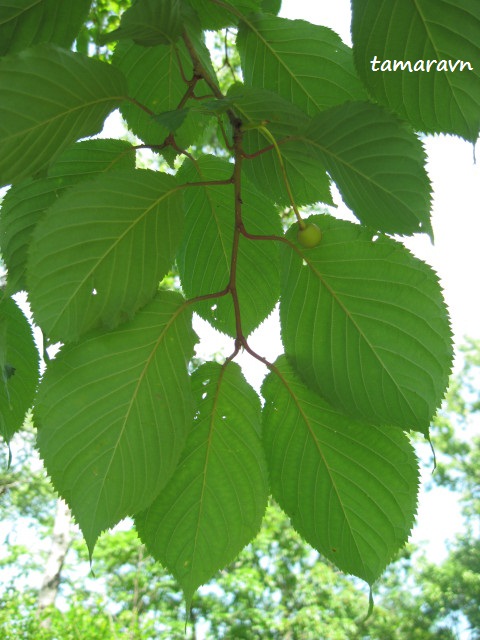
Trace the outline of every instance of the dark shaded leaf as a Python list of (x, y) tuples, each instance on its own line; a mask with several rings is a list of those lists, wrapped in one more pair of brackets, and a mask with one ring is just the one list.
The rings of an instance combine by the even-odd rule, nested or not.
[(0, 185), (5, 185), (33, 174), (53, 161), (60, 153), (78, 139), (98, 133), (107, 115), (125, 99), (127, 90), (125, 81), (121, 73), (110, 65), (59, 48), (53, 45), (41, 45), (0, 59), (0, 143), (2, 151), (0, 159)]
[(0, 434), (7, 443), (22, 426), (25, 414), (32, 406), (39, 374), (39, 355), (33, 339), (32, 329), (25, 316), (12, 299), (4, 296), (0, 301)]
[(48, 42), (54, 43), (65, 48), (70, 48), (87, 15), (91, 4), (91, 0), (76, 0), (72, 2), (66, 2), (62, 0), (2, 0), (0, 4), (0, 55), (16, 52), (36, 44)]
[(120, 27), (112, 32), (102, 35), (99, 39), (100, 45), (117, 40), (131, 39), (137, 44), (144, 46), (154, 46), (158, 44), (168, 44), (177, 40), (183, 31), (183, 26), (180, 0), (137, 0), (137, 2), (124, 12), (121, 19)]

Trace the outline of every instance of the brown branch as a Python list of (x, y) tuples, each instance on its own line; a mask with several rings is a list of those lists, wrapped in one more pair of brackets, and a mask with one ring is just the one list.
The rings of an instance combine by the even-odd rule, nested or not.
[(231, 185), (233, 182), (233, 178), (223, 180), (218, 180), (191, 182), (182, 183), (178, 188), (197, 187), (202, 187)]
[(197, 296), (193, 298), (186, 300), (185, 304), (189, 305), (194, 304), (207, 300), (223, 297), (230, 293), (228, 284), (224, 289), (218, 292)]
[(243, 158), (248, 159), (254, 159), (259, 156), (272, 150), (274, 148), (273, 144), (258, 150), (255, 152), (250, 154), (245, 152)]
[(185, 83), (185, 84), (189, 84), (190, 80), (187, 78), (183, 67), (181, 58), (178, 49), (178, 48), (175, 44), (174, 49), (174, 51), (175, 55), (182, 79)]
[(200, 76), (194, 75), (192, 79), (187, 82), (188, 87), (184, 95), (175, 109), (182, 109), (183, 107), (190, 98), (194, 98), (194, 92), (196, 85), (201, 78)]
[(241, 317), (241, 311), (238, 296), (236, 280), (240, 237), (243, 226), (242, 213), (241, 178), (243, 155), (242, 145), (243, 133), (241, 128), (242, 122), (237, 119), (234, 124), (234, 151), (235, 161), (233, 177), (234, 189), (234, 205), (235, 221), (231, 260), (229, 288), (232, 298), (234, 307), (236, 326), (236, 342), (238, 346), (245, 341), (242, 330)]
[(226, 147), (231, 151), (233, 151), (233, 146), (229, 140), (224, 126), (222, 121), (220, 117), (219, 116), (217, 120), (219, 128), (225, 143)]
[(260, 362), (265, 366), (271, 371), (279, 375), (277, 368), (264, 357), (255, 352), (249, 345), (245, 338), (242, 342), (243, 347), (247, 353)]
[(243, 236), (248, 239), (256, 241), (263, 241), (265, 240), (282, 242), (294, 248), (296, 248), (285, 236), (271, 235), (262, 235), (252, 234), (247, 232), (243, 224), (240, 231)]
[(214, 96), (220, 99), (225, 97), (213, 79), (204, 67), (193, 44), (186, 33), (185, 31), (183, 34), (183, 39), (193, 63), (194, 74), (199, 75), (206, 83), (212, 91)]

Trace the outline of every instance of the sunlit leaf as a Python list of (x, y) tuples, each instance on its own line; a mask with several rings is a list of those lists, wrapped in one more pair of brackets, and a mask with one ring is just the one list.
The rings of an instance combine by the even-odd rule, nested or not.
[(132, 317), (133, 313), (153, 297), (160, 281), (173, 264), (175, 253), (183, 233), (183, 217), (182, 194), (174, 177), (148, 170), (109, 172), (90, 182), (87, 189), (81, 184), (71, 188), (51, 207), (35, 229), (27, 271), (32, 307), (36, 321), (51, 339), (74, 340), (90, 329), (99, 326), (112, 327)]
[(58, 199), (65, 189), (83, 180), (94, 177), (101, 172), (135, 168), (135, 154), (131, 145), (123, 140), (94, 139), (78, 142), (61, 154), (56, 162), (49, 168), (47, 177), (35, 180), (30, 179), (11, 186), (2, 203), (0, 211), (0, 242), (2, 249), (2, 256), (8, 268), (7, 292), (11, 293), (27, 288), (25, 273), (28, 252), (33, 230), (44, 212)]
[(242, 67), (245, 84), (249, 86), (272, 90), (310, 115), (314, 115), (318, 111), (347, 101), (366, 99), (366, 93), (354, 69), (352, 51), (343, 43), (338, 35), (326, 27), (314, 25), (302, 20), (290, 20), (270, 15), (257, 14), (242, 22), (239, 29), (237, 44), (242, 60)]
[(193, 415), (193, 406), (187, 367), (197, 337), (191, 329), (191, 314), (181, 295), (171, 292), (160, 292), (152, 302), (138, 313), (134, 320), (113, 331), (93, 333), (81, 343), (64, 347), (55, 360), (50, 363), (40, 386), (35, 411), (35, 422), (38, 427), (38, 447), (54, 486), (70, 507), (81, 528), (91, 554), (98, 535), (126, 516), (148, 506), (170, 478), (178, 462)]
[(363, 223), (382, 232), (410, 235), (416, 232), (431, 233), (430, 216), (430, 182), (425, 169), (425, 153), (421, 142), (408, 127), (382, 108), (368, 103), (349, 103), (328, 109), (314, 117), (301, 136), (305, 144), (304, 151), (308, 150), (322, 162), (336, 183), (345, 202)]
[[(448, 382), (452, 359), (451, 335), (447, 311), (437, 276), (430, 267), (415, 257), (401, 244), (386, 237), (372, 238), (373, 233), (364, 227), (325, 216), (314, 216), (308, 219), (321, 227), (323, 235), (320, 245), (311, 249), (298, 248), (298, 253), (287, 246), (283, 251), (280, 312), (283, 341), (287, 355), (305, 382), (322, 395), (335, 407), (355, 417), (377, 424), (397, 425), (403, 428), (428, 432), (430, 421), (441, 402)], [(296, 229), (295, 224), (286, 236), (295, 243)]]
[(445, 0), (438, 2), (419, 0), (412, 2), (397, 0), (387, 3), (377, 0), (353, 0), (352, 34), (357, 68), (368, 89), (376, 99), (411, 122), (415, 129), (429, 133), (453, 133), (475, 143), (480, 129), (480, 25), (480, 3), (476, 0)]
[(399, 548), (406, 542), (414, 521), (419, 477), (415, 453), (405, 433), (398, 429), (354, 421), (330, 407), (327, 403), (301, 383), (283, 355), (275, 364), (275, 371), (269, 374), (262, 387), (262, 394), (265, 399), (264, 416), (264, 440), (273, 496), (291, 518), (293, 525), (302, 536), (324, 556), (345, 572), (354, 574), (371, 584), (376, 580)]
[(233, 362), (223, 366), (213, 363), (206, 363), (191, 376), (197, 411), (180, 463), (171, 480), (148, 509), (136, 517), (137, 528), (149, 551), (177, 578), (184, 592), (188, 608), (195, 590), (231, 561), (258, 531), (266, 508), (268, 493), (267, 473), (260, 437), (260, 404), (258, 396), (246, 382), (238, 365)]

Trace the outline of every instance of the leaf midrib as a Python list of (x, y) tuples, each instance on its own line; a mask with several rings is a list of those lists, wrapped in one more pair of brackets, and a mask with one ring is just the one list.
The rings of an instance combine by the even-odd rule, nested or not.
[(125, 416), (120, 427), (116, 442), (111, 450), (110, 459), (107, 467), (103, 470), (101, 483), (94, 512), (95, 516), (91, 521), (92, 523), (96, 521), (96, 516), (104, 490), (106, 480), (124, 436), (126, 430), (128, 426), (129, 418), (137, 399), (141, 385), (142, 385), (148, 373), (149, 368), (154, 357), (166, 338), (170, 329), (180, 315), (189, 307), (189, 303), (185, 301), (175, 312), (169, 319), (162, 329), (152, 348), (138, 377), (136, 385), (126, 409)]
[(352, 324), (360, 337), (365, 343), (379, 363), (382, 369), (389, 377), (413, 415), (415, 415), (415, 411), (412, 407), (410, 402), (384, 362), (364, 332), (355, 320), (353, 316), (332, 287), (328, 284), (323, 275), (317, 269), (312, 261), (308, 259), (308, 256), (303, 256), (303, 258), (313, 274), (317, 277), (318, 280), (331, 296), (334, 301), (341, 309), (345, 315)]
[(123, 95), (115, 96), (110, 95), (97, 100), (92, 100), (77, 106), (73, 108), (67, 109), (56, 115), (45, 120), (40, 121), (32, 127), (16, 131), (9, 136), (3, 137), (2, 140), (5, 143), (13, 140), (13, 143), (16, 143), (16, 138), (34, 134), (38, 130), (50, 125), (61, 119), (68, 117), (79, 111), (88, 109), (94, 106), (98, 106), (112, 101), (117, 102), (123, 101), (128, 99), (128, 96)]
[(317, 451), (327, 473), (341, 509), (351, 534), (351, 536), (357, 550), (358, 556), (360, 558), (365, 572), (365, 565), (361, 557), (360, 550), (353, 532), (355, 532), (351, 524), (338, 488), (329, 465), (322, 450), (321, 444), (316, 436), (314, 428), (310, 423), (310, 420), (306, 413), (303, 409), (300, 398), (293, 389), (294, 384), (290, 385), (279, 370), (275, 368), (272, 372), (277, 375), (292, 399), (308, 431)]
[(59, 321), (61, 322), (63, 316), (67, 311), (73, 300), (100, 266), (125, 238), (134, 229), (136, 225), (141, 223), (151, 212), (156, 207), (164, 200), (174, 195), (177, 191), (181, 190), (182, 186), (176, 186), (163, 194), (153, 202), (150, 206), (146, 208), (140, 216), (136, 217), (128, 227), (115, 240), (102, 255), (97, 258), (92, 266), (85, 276), (78, 284), (69, 297), (65, 299), (65, 304), (61, 307), (57, 316), (57, 321), (52, 324), (51, 331), (54, 332)]

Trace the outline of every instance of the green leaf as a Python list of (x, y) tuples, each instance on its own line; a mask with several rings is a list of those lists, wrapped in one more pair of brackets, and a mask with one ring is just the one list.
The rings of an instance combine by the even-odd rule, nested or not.
[(259, 10), (262, 3), (261, 0), (223, 0), (222, 7), (211, 0), (187, 0), (190, 6), (196, 11), (198, 19), (202, 29), (207, 30), (218, 30), (227, 27), (237, 25), (241, 16), (246, 15)]
[[(186, 215), (186, 230), (177, 260), (183, 289), (189, 298), (222, 291), (227, 286), (230, 276), (234, 228), (234, 184), (213, 184), (187, 188), (185, 195)], [(241, 311), (242, 330), (245, 336), (252, 332), (272, 311), (278, 299), (279, 291), (279, 268), (277, 243), (269, 241), (256, 241), (240, 236), (236, 275), (236, 284)], [(282, 235), (280, 220), (270, 201), (252, 187), (246, 180), (242, 180), (242, 215), (247, 232), (257, 235)], [(234, 165), (227, 161), (211, 156), (203, 156), (196, 161), (201, 173), (190, 163), (185, 163), (178, 175), (178, 179), (186, 183), (213, 180), (231, 180)], [(195, 310), (214, 327), (231, 336), (236, 336), (236, 320), (231, 295), (196, 303)]]
[(339, 36), (328, 28), (311, 24), (301, 20), (290, 20), (270, 15), (257, 14), (242, 22), (239, 28), (237, 44), (241, 57), (244, 81), (247, 86), (272, 90), (310, 115), (314, 115), (320, 110), (351, 100), (364, 100), (367, 96), (354, 68), (352, 52), (341, 40)]
[(16, 55), (8, 56), (0, 60), (0, 143), (2, 150), (0, 161), (0, 185), (8, 184), (30, 175), (43, 168), (77, 139), (95, 134), (101, 129), (105, 118), (126, 96), (126, 85), (121, 73), (108, 64), (60, 49), (53, 45), (40, 45)]
[(187, 365), (192, 356), (196, 336), (191, 328), (191, 313), (180, 294), (163, 291), (129, 323), (108, 333), (94, 332), (80, 344), (65, 346), (48, 367), (40, 386), (35, 411), (39, 450), (55, 488), (68, 504), (81, 528), (91, 554), (97, 538), (103, 530), (114, 525), (124, 517), (148, 506), (166, 483), (177, 465), (193, 415), (193, 409)]
[[(162, 145), (171, 130), (170, 122), (163, 122), (160, 114), (176, 110), (188, 88), (183, 76), (190, 79), (193, 75), (193, 68), (191, 59), (183, 43), (175, 45), (163, 45), (147, 48), (128, 42), (122, 42), (117, 45), (112, 63), (123, 72), (128, 82), (130, 96), (161, 117), (150, 116), (134, 104), (126, 102), (121, 105), (121, 112), (131, 131), (142, 140), (151, 145)], [(176, 131), (176, 143), (183, 148), (188, 148), (201, 134), (209, 118), (191, 109), (185, 116), (185, 121)], [(200, 95), (207, 95), (210, 91), (201, 81), (197, 86)], [(196, 104), (194, 100), (186, 101), (185, 107)]]
[(410, 235), (416, 232), (431, 233), (430, 216), (430, 182), (424, 166), (426, 158), (422, 144), (413, 132), (407, 126), (382, 108), (368, 103), (350, 103), (331, 108), (314, 117), (303, 133), (304, 146), (322, 162), (336, 183), (345, 202), (361, 222), (383, 232)]
[(183, 31), (183, 25), (181, 13), (181, 0), (138, 0), (135, 4), (126, 10), (122, 15), (119, 28), (98, 38), (101, 45), (116, 40), (132, 39), (136, 44), (144, 46), (154, 46), (158, 44), (168, 44), (177, 40)]
[(131, 170), (135, 168), (135, 149), (128, 141), (117, 139), (95, 138), (97, 139), (85, 140), (76, 143), (64, 151), (48, 169), (48, 176), (57, 177), (62, 188), (73, 185), (82, 179), (93, 178), (100, 173), (118, 170)]
[(39, 353), (34, 343), (31, 326), (24, 315), (11, 298), (3, 297), (0, 301), (0, 434), (7, 443), (21, 427), (26, 413), (32, 406), (39, 375)]
[(136, 516), (136, 525), (142, 540), (150, 551), (178, 580), (184, 592), (188, 609), (195, 590), (210, 579), (216, 571), (227, 565), (258, 532), (267, 505), (268, 487), (266, 468), (260, 437), (260, 404), (258, 396), (246, 382), (238, 365), (231, 362), (223, 366), (208, 362), (193, 373), (192, 381), (197, 411), (180, 463), (169, 483), (146, 511)]
[(174, 132), (184, 123), (187, 116), (190, 110), (188, 109), (175, 109), (177, 110), (166, 111), (154, 116), (153, 118), (156, 122), (164, 127), (168, 131)]
[[(387, 4), (379, 0), (353, 0), (352, 36), (354, 41), (355, 61), (361, 77), (375, 99), (384, 104), (412, 123), (414, 129), (430, 133), (453, 133), (475, 143), (480, 129), (480, 41), (480, 5), (477, 0), (445, 0), (439, 3), (426, 0), (411, 2), (396, 0)], [(396, 61), (409, 64), (402, 71), (402, 65), (395, 66)]]
[(257, 126), (268, 126), (274, 136), (279, 139), (289, 136), (301, 126), (307, 126), (310, 119), (305, 113), (293, 104), (272, 91), (249, 87), (237, 82), (229, 88), (225, 102), (230, 107), (234, 107), (237, 115), (242, 120), (245, 133)]
[(75, 0), (75, 2), (66, 2), (62, 0), (2, 0), (0, 4), (0, 56), (22, 50), (32, 45), (47, 42), (51, 42), (66, 48), (70, 48), (77, 34), (87, 17), (92, 0)]
[(51, 338), (63, 341), (74, 340), (90, 329), (101, 326), (112, 327), (129, 318), (156, 293), (159, 282), (173, 264), (175, 254), (183, 232), (183, 198), (174, 177), (148, 170), (135, 170), (105, 174), (88, 183), (88, 189), (81, 183), (67, 191), (47, 212), (35, 229), (27, 271), (31, 303), (36, 321)]
[(264, 13), (270, 13), (276, 15), (279, 13), (282, 4), (282, 0), (262, 0), (261, 4), (261, 8)]
[[(308, 148), (302, 140), (297, 140), (299, 129), (307, 127), (310, 118), (291, 103), (273, 92), (236, 84), (228, 91), (228, 100), (232, 102), (236, 113), (247, 126), (253, 127), (257, 124), (266, 127), (277, 143), (296, 205), (312, 204), (319, 201), (333, 205), (330, 192), (330, 180), (321, 161)], [(272, 147), (271, 138), (261, 129), (252, 128), (245, 131), (243, 138), (243, 147), (248, 156), (243, 165), (246, 174), (261, 191), (280, 205), (291, 205), (276, 149)]]
[(43, 214), (60, 196), (66, 188), (81, 181), (95, 176), (100, 172), (135, 168), (135, 155), (132, 145), (122, 140), (95, 139), (78, 142), (59, 156), (57, 162), (50, 167), (46, 178), (35, 180), (30, 179), (12, 186), (4, 198), (0, 211), (0, 244), (3, 258), (8, 268), (7, 290), (11, 294), (27, 287), (25, 278), (26, 262), (33, 230)]
[(300, 382), (285, 357), (281, 356), (261, 387), (264, 399), (264, 442), (273, 496), (290, 517), (294, 527), (311, 545), (343, 571), (357, 576), (372, 584), (380, 575), (395, 553), (406, 542), (414, 521), (419, 475), (415, 453), (406, 435), (401, 430), (354, 421), (335, 410)]
[[(372, 232), (358, 225), (321, 215), (308, 218), (319, 226), (323, 233), (322, 241), (316, 248), (292, 250), (289, 246), (283, 250), (280, 313), (283, 341), (287, 355), (305, 382), (328, 400), (334, 407), (360, 419), (380, 425), (390, 424), (427, 433), (431, 418), (440, 404), (448, 382), (452, 359), (451, 335), (448, 316), (437, 276), (430, 267), (415, 257), (401, 244), (387, 237), (372, 238)], [(297, 225), (293, 225), (286, 237), (295, 242)]]

